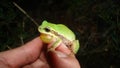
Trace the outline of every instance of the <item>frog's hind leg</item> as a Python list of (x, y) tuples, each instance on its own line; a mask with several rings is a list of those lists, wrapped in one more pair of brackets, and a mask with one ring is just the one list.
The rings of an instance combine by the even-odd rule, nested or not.
[(76, 54), (78, 51), (80, 47), (79, 40), (74, 40), (72, 46), (71, 47), (74, 54)]

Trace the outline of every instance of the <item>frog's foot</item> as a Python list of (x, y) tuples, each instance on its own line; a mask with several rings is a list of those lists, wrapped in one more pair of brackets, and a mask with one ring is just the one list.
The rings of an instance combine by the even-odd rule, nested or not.
[(60, 45), (61, 41), (59, 40), (58, 40), (53, 43), (51, 45), (48, 49), (48, 51), (55, 51), (56, 48)]

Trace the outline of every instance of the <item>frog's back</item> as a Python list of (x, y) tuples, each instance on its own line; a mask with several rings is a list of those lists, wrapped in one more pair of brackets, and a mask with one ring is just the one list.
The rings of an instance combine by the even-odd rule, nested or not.
[[(68, 27), (62, 24), (56, 24), (57, 26), (55, 30), (58, 31), (59, 34), (61, 34), (63, 36), (72, 41), (75, 40), (75, 34)], [(59, 31), (58, 30), (59, 30)]]
[(45, 21), (43, 21), (44, 27), (51, 27), (51, 29), (55, 31), (60, 35), (61, 35), (66, 38), (70, 40), (71, 41), (75, 40), (75, 34), (66, 26), (62, 24), (56, 24)]

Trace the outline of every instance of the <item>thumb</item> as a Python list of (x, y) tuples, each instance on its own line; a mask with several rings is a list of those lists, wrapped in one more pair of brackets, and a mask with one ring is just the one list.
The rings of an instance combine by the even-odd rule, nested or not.
[(56, 51), (49, 51), (48, 54), (48, 61), (51, 67), (54, 68), (80, 68), (80, 66), (77, 60), (74, 55), (67, 55), (64, 53)]
[(11, 67), (12, 68), (16, 68), (25, 64), (26, 64), (30, 63), (34, 61), (38, 58), (42, 48), (42, 43), (40, 39), (39, 38), (38, 36), (37, 38), (36, 38), (33, 40), (18, 48), (9, 50), (4, 52), (1, 52), (0, 55), (0, 64), (1, 62), (7, 66)]

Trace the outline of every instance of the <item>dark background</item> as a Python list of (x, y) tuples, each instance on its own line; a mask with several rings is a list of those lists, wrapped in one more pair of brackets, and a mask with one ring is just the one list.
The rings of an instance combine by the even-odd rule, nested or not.
[(120, 66), (120, 4), (119, 0), (13, 0), (0, 0), (0, 51), (3, 51), (8, 50), (11, 48), (15, 48), (25, 43), (39, 35), (39, 33), (37, 29), (37, 27), (30, 19), (26, 17), (26, 15), (21, 12), (18, 8), (13, 5), (13, 2), (15, 2), (23, 9), (40, 25), (43, 20), (46, 20), (50, 22), (56, 23), (60, 23), (64, 24), (74, 31), (76, 35), (80, 42), (80, 49), (76, 56), (80, 63), (82, 68), (119, 68)]

